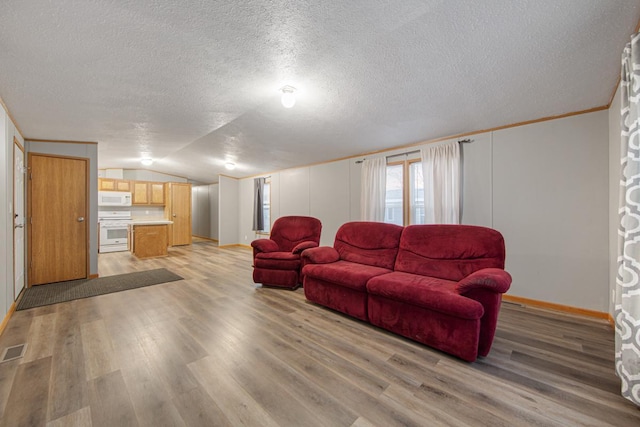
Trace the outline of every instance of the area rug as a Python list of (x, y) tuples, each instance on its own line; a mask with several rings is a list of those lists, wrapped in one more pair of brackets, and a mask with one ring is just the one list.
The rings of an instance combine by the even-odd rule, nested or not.
[(91, 279), (85, 279), (63, 282), (33, 286), (25, 290), (16, 310), (21, 310), (95, 296), (153, 285), (184, 279), (164, 268), (124, 274)]

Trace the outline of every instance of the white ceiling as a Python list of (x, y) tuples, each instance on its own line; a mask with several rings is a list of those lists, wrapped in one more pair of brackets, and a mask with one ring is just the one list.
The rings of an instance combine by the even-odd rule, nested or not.
[[(487, 1), (415, 0), (269, 0), (164, 0), (19, 0), (0, 3), (0, 95), (26, 139), (98, 141), (99, 168), (142, 168), (139, 161), (147, 151), (156, 161), (149, 169), (175, 174), (206, 183), (217, 182), (217, 173), (240, 177), (340, 158), (447, 136), (607, 105), (618, 79), (621, 51), (640, 18), (640, 0), (491, 0)], [(278, 89), (287, 83), (298, 88), (298, 102), (292, 110), (280, 105)], [(224, 170), (226, 160), (238, 164), (235, 171)]]

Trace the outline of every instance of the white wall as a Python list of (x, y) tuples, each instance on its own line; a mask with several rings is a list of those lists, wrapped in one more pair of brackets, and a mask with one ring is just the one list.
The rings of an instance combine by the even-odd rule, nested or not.
[(609, 309), (608, 282), (609, 278), (608, 229), (608, 122), (607, 110), (501, 130), (493, 132), (493, 227), (504, 234), (507, 251), (507, 270), (513, 275), (512, 295), (605, 312)]
[(618, 87), (609, 109), (609, 215), (609, 290), (610, 300), (608, 313), (613, 316), (615, 299), (613, 293), (616, 287), (617, 262), (618, 240), (619, 217), (618, 213), (621, 170), (621, 164), (620, 160), (621, 156), (621, 97), (620, 85)]
[(350, 186), (346, 184), (350, 182), (350, 163), (356, 163), (352, 160), (344, 160), (336, 162), (322, 164), (309, 168), (310, 186), (310, 201), (309, 216), (321, 218), (322, 224), (321, 245), (332, 245), (338, 228), (350, 218)]
[(239, 201), (239, 194), (240, 186), (238, 180), (228, 177), (219, 175), (219, 212), (218, 216), (219, 220), (219, 246), (239, 243)]
[(219, 199), (218, 184), (212, 184), (208, 185), (192, 186), (192, 231), (193, 235), (211, 239), (218, 240), (218, 211)]
[(65, 143), (54, 143), (35, 141), (27, 141), (25, 149), (29, 152), (74, 157), (88, 158), (90, 163), (89, 168), (89, 246), (90, 271), (89, 274), (94, 275), (98, 275), (98, 221), (97, 214), (98, 210), (97, 201), (98, 178), (97, 167), (97, 144)]
[[(279, 197), (280, 201), (280, 216), (299, 215), (309, 215), (310, 211), (310, 167), (302, 167), (304, 168), (289, 169), (280, 172), (280, 193)], [(314, 194), (314, 197), (318, 195)]]
[(192, 234), (201, 237), (209, 237), (211, 217), (209, 195), (209, 187), (205, 185), (206, 186), (193, 186), (192, 189)]
[(218, 240), (219, 238), (219, 222), (218, 218), (219, 208), (219, 184), (209, 184), (209, 199), (210, 207), (209, 209), (211, 217), (210, 219), (209, 236), (211, 239)]
[[(507, 251), (507, 270), (514, 276), (510, 295), (605, 312), (609, 310), (608, 141), (608, 111), (601, 111), (469, 136), (472, 142), (461, 146), (463, 155), (463, 223), (493, 227), (502, 232), (505, 238)], [(346, 222), (360, 219), (360, 167), (356, 158), (271, 173), (272, 201), (272, 221), (283, 215), (309, 215), (318, 217), (323, 223), (322, 245), (332, 245), (337, 227)], [(252, 239), (253, 179), (242, 179), (240, 183), (240, 232), (235, 241), (243, 243)], [(390, 151), (366, 157), (387, 156), (421, 148)]]

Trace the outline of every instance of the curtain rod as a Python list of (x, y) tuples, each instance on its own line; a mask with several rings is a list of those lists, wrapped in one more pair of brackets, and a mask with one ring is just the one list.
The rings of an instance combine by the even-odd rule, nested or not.
[[(418, 153), (420, 152), (419, 148), (418, 150), (414, 150), (402, 153), (385, 156), (386, 159), (393, 157), (401, 156), (406, 155)], [(466, 139), (456, 141), (460, 144), (469, 143), (474, 141), (468, 138)], [(365, 158), (362, 160), (358, 160), (354, 162), (357, 164), (363, 163), (363, 161), (367, 159)]]

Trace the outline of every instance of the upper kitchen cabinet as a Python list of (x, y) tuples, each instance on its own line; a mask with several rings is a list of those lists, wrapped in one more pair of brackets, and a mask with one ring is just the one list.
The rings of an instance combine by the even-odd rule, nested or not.
[(131, 192), (132, 190), (131, 181), (127, 180), (118, 179), (112, 178), (98, 178), (98, 191), (118, 191)]
[(161, 182), (132, 181), (132, 205), (154, 205), (161, 206), (165, 205), (165, 184)]
[(187, 245), (192, 243), (192, 225), (191, 198), (192, 194), (191, 189), (191, 184), (170, 182), (166, 184), (165, 190), (166, 194), (165, 217), (173, 223), (169, 225), (169, 246)]

